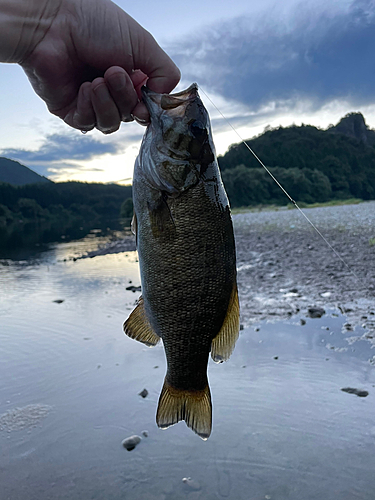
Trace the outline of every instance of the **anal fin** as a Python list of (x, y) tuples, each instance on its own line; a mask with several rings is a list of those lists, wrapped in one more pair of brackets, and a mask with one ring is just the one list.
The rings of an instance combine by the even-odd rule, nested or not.
[(239, 335), (240, 320), (239, 301), (236, 281), (233, 288), (228, 307), (227, 313), (222, 326), (219, 332), (212, 342), (211, 347), (211, 357), (217, 364), (227, 360), (232, 353)]
[(143, 297), (141, 295), (138, 300), (137, 305), (123, 325), (124, 333), (129, 337), (140, 342), (141, 342), (150, 347), (154, 346), (160, 341), (160, 337), (155, 333), (145, 313)]
[(187, 426), (190, 428), (204, 440), (207, 440), (211, 433), (212, 423), (212, 407), (210, 391), (208, 384), (203, 390), (180, 390), (173, 387), (165, 380), (159, 400), (156, 418), (158, 427), (165, 429), (173, 425), (182, 420), (185, 420)]

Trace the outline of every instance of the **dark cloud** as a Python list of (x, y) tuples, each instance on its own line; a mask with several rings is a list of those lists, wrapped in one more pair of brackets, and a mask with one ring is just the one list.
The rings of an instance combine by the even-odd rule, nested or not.
[[(128, 146), (139, 141), (141, 137), (141, 133), (137, 133), (116, 135), (116, 141), (109, 139), (105, 142), (97, 141), (95, 137), (89, 134), (84, 134), (74, 131), (69, 131), (63, 134), (52, 134), (45, 137), (40, 147), (36, 150), (31, 150), (10, 148), (1, 150), (1, 155), (18, 161), (34, 170), (39, 174), (52, 177), (56, 174), (66, 172), (85, 170), (85, 167), (74, 162), (88, 160), (106, 154), (116, 154), (120, 153)], [(96, 168), (90, 168), (90, 172), (101, 170)]]
[(96, 140), (89, 135), (76, 134), (72, 132), (65, 134), (52, 134), (46, 137), (38, 150), (10, 149), (6, 149), (2, 150), (2, 155), (5, 156), (17, 157), (22, 162), (26, 163), (33, 162), (51, 162), (67, 160), (87, 160), (106, 153), (116, 153), (118, 149), (117, 145), (113, 143), (103, 143)]
[(237, 18), (209, 28), (201, 33), (168, 49), (181, 69), (184, 79), (198, 82), (207, 89), (246, 104), (254, 111), (272, 102), (277, 106), (291, 107), (302, 100), (309, 101), (312, 109), (317, 109), (335, 99), (344, 99), (357, 106), (374, 103), (375, 99), (375, 0), (356, 0), (351, 5), (334, 10), (330, 5), (326, 10), (314, 11), (311, 4), (301, 4), (289, 18), (266, 17), (258, 20), (242, 18)]

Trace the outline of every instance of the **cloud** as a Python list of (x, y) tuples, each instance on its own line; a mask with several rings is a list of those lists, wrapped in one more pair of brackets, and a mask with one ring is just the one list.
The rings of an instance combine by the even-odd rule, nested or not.
[(82, 135), (82, 137), (75, 133), (71, 133), (60, 134), (56, 133), (47, 136), (37, 150), (13, 149), (5, 149), (1, 151), (4, 156), (17, 156), (21, 162), (52, 162), (66, 160), (86, 160), (96, 156), (108, 153), (116, 153), (118, 148), (114, 143), (103, 143), (96, 140), (88, 135)]
[(304, 3), (297, 6), (292, 14), (287, 17), (268, 12), (264, 18), (236, 18), (208, 28), (202, 33), (181, 41), (169, 47), (169, 52), (182, 70), (184, 79), (198, 82), (206, 89), (232, 100), (245, 104), (248, 110), (256, 112), (271, 106), (276, 113), (279, 108), (293, 109), (305, 101), (313, 112), (340, 98), (355, 106), (367, 105), (375, 102), (375, 86), (373, 78), (375, 67), (375, 0), (356, 0), (350, 4), (319, 7)]
[[(63, 133), (54, 133), (46, 136), (40, 145), (37, 149), (20, 149), (10, 148), (1, 150), (1, 155), (19, 161), (42, 175), (58, 178), (60, 174), (70, 174), (73, 172), (85, 171), (86, 167), (79, 162), (87, 162), (108, 154), (113, 155), (117, 155), (124, 152), (126, 148), (140, 141), (142, 131), (133, 132), (125, 134), (121, 131), (113, 136), (101, 137), (101, 140), (97, 140), (95, 136), (98, 132), (89, 133), (84, 135), (79, 132), (72, 130), (68, 130)], [(98, 172), (104, 170), (97, 167), (89, 167), (90, 172)]]

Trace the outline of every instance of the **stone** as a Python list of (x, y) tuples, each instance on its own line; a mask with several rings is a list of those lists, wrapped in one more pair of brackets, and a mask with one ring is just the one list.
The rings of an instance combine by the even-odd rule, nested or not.
[(312, 318), (320, 318), (325, 314), (325, 310), (323, 308), (319, 307), (310, 307), (308, 310), (308, 315)]
[(123, 440), (122, 443), (123, 447), (127, 449), (128, 451), (132, 451), (141, 441), (141, 437), (137, 435), (133, 435)]

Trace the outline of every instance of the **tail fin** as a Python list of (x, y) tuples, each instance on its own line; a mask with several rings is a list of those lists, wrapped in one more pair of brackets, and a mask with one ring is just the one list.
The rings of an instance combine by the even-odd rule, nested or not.
[(212, 419), (212, 408), (210, 391), (208, 383), (204, 390), (199, 391), (189, 390), (190, 391), (179, 390), (173, 387), (165, 380), (160, 397), (157, 411), (156, 420), (158, 427), (165, 429), (173, 425), (182, 420), (185, 420), (187, 426), (200, 436), (203, 440), (207, 440), (211, 433)]

